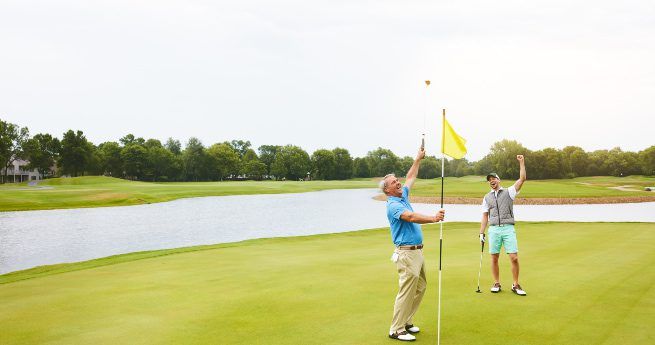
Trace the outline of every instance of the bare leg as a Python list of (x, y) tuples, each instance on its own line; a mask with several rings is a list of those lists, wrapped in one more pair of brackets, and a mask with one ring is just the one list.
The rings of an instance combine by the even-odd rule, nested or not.
[(508, 253), (511, 263), (511, 267), (513, 278), (513, 283), (514, 285), (518, 285), (519, 277), (519, 264), (518, 257), (517, 253), (510, 253), (509, 255)]
[(494, 280), (494, 282), (499, 282), (499, 266), (498, 264), (499, 254), (491, 254), (491, 269)]

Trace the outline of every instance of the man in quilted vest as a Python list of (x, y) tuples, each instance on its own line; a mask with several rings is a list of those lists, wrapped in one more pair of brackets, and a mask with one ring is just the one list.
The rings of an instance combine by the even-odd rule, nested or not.
[(516, 233), (514, 227), (515, 223), (513, 209), (513, 203), (516, 196), (519, 192), (526, 179), (526, 172), (523, 154), (516, 156), (520, 166), (520, 177), (511, 187), (504, 189), (501, 185), (500, 177), (495, 173), (491, 173), (487, 175), (487, 180), (492, 190), (483, 198), (482, 207), (483, 214), (480, 229), (480, 241), (485, 242), (485, 229), (489, 224), (489, 252), (491, 256), (491, 267), (494, 280), (494, 285), (490, 288), (491, 292), (496, 293), (501, 291), (498, 262), (501, 246), (504, 247), (510, 259), (513, 279), (512, 291), (521, 297), (527, 295), (519, 283), (519, 271), (518, 248)]

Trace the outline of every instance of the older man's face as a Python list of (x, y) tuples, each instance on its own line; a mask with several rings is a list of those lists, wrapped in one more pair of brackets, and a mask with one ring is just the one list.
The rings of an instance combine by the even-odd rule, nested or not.
[(393, 176), (390, 176), (385, 179), (385, 193), (388, 195), (396, 196), (398, 197), (402, 196), (402, 185), (397, 177)]

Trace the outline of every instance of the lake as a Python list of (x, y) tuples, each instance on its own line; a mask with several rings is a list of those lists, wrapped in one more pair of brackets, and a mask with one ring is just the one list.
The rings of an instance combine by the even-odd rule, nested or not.
[[(134, 206), (38, 211), (0, 212), (0, 274), (47, 264), (81, 261), (124, 253), (207, 244), (234, 242), (254, 238), (308, 235), (387, 227), (385, 203), (371, 199), (378, 193), (376, 189), (357, 189), (353, 190), (337, 190), (292, 194), (246, 195), (181, 199), (169, 202)], [(548, 221), (621, 222), (626, 221), (655, 222), (655, 203), (645, 203), (598, 205), (515, 205), (515, 217), (521, 221)], [(480, 207), (475, 205), (446, 205), (447, 221), (480, 221), (481, 215)], [(415, 211), (423, 213), (434, 213), (439, 205), (413, 204)], [(474, 226), (473, 235), (479, 230)]]

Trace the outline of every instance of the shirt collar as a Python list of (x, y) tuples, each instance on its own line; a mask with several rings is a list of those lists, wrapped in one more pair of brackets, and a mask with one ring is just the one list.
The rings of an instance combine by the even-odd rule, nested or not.
[(401, 201), (402, 199), (402, 197), (398, 197), (389, 195), (388, 197), (387, 195), (388, 200), (397, 201)]

